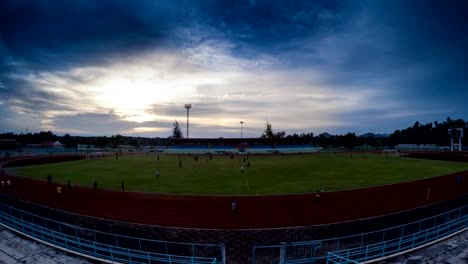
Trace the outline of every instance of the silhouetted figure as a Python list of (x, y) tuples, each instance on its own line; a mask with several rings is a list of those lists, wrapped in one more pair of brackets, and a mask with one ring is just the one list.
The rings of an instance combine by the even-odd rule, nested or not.
[(68, 191), (70, 192), (72, 190), (71, 181), (72, 180), (68, 179), (67, 186)]
[(52, 175), (50, 172), (47, 177), (47, 182), (49, 185), (52, 181)]
[(209, 159), (212, 160), (213, 156), (211, 153)]
[(156, 159), (156, 163), (159, 164), (160, 161), (159, 154)]
[(247, 162), (247, 167), (250, 167), (250, 161)]
[(180, 159), (179, 160), (179, 168), (183, 167), (182, 166), (182, 163)]
[(244, 166), (242, 164), (240, 168), (241, 173), (244, 173)]
[(231, 207), (230, 214), (231, 216), (236, 215), (237, 211), (237, 203), (236, 199), (233, 198), (232, 202), (231, 203)]
[(460, 188), (462, 179), (461, 175), (458, 175), (456, 179), (457, 181), (457, 186), (459, 186)]
[(123, 179), (121, 182), (121, 191), (124, 192), (125, 191), (125, 187)]
[(198, 160), (198, 156), (195, 156), (194, 159), (195, 162), (199, 161)]
[(427, 189), (426, 201), (429, 201), (430, 199), (430, 194), (431, 190), (432, 189), (428, 188)]
[(98, 183), (97, 185), (97, 181), (96, 179), (93, 185), (93, 191), (97, 191)]
[(233, 159), (234, 159), (234, 155), (232, 153), (230, 158)]
[(243, 162), (246, 162), (246, 157), (243, 157)]
[(156, 171), (156, 175), (155, 173), (156, 177), (156, 180), (159, 182), (160, 173), (158, 168)]
[(315, 195), (316, 199), (316, 202), (320, 202), (320, 198), (321, 196), (320, 191), (318, 188)]
[(115, 159), (118, 160), (118, 153), (116, 151), (115, 155)]

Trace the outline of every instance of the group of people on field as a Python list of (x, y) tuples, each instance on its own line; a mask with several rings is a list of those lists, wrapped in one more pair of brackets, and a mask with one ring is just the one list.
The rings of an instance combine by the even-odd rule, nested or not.
[[(245, 165), (248, 169), (251, 165), (248, 156), (244, 156), (246, 157), (239, 158), (240, 164), (240, 172), (243, 173), (245, 172)], [(238, 206), (236, 198), (232, 198), (230, 206), (230, 215), (235, 217), (238, 213)], [(159, 164), (160, 166), (160, 158), (159, 154), (156, 158), (155, 182), (159, 183), (160, 175)], [(0, 167), (0, 174), (2, 177), (1, 181), (1, 185), (11, 185), (11, 181), (9, 179), (6, 181), (3, 180), (3, 176), (6, 176), (4, 167)], [(315, 202), (320, 204), (321, 198), (321, 192), (324, 190), (317, 189), (315, 193)], [(431, 201), (431, 189), (429, 186), (426, 191), (425, 201)], [(53, 180), (53, 176), (52, 173), (49, 173), (46, 178), (47, 184), (51, 184)], [(459, 189), (462, 182), (462, 176), (458, 175), (456, 178), (456, 184)], [(70, 177), (67, 182), (67, 188), (68, 192), (71, 192), (72, 188)], [(94, 192), (97, 191), (98, 184), (96, 179), (92, 188)], [(178, 156), (178, 165), (180, 169), (182, 166), (182, 162), (180, 154)], [(125, 184), (122, 178), (121, 185), (121, 191), (125, 191)], [(58, 194), (62, 193), (61, 186), (56, 187), (56, 191)], [(212, 154), (206, 155), (205, 153), (205, 158), (208, 162), (208, 156), (211, 161), (212, 159)], [(198, 156), (195, 156), (193, 161), (198, 162)], [(118, 160), (118, 155), (116, 152), (116, 160)], [(231, 154), (231, 159), (235, 158)]]

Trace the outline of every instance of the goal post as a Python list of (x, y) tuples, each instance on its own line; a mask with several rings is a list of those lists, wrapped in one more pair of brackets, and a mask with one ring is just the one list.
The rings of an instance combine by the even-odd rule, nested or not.
[(400, 152), (396, 149), (384, 149), (382, 152), (382, 156), (387, 157), (400, 157)]
[(95, 159), (102, 159), (103, 157), (102, 153), (100, 152), (88, 152), (90, 153), (86, 153), (85, 158), (86, 160)]

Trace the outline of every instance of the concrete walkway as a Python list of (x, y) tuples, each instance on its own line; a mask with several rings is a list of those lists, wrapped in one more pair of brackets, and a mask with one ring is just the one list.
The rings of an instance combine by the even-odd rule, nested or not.
[[(33, 241), (25, 239), (0, 226), (0, 264), (21, 264), (25, 263), (38, 264), (91, 264), (97, 262), (91, 262), (85, 259), (74, 256)], [(439, 243), (404, 256), (401, 256), (390, 260), (379, 262), (379, 264), (455, 264), (468, 263), (468, 231)]]
[(386, 261), (383, 261), (378, 264), (459, 264), (468, 263), (468, 231), (465, 232), (446, 240), (415, 252), (411, 253), (410, 254)]
[(66, 253), (36, 242), (23, 238), (8, 230), (0, 226), (0, 264), (37, 264), (88, 264), (92, 263), (85, 259), (66, 254)]

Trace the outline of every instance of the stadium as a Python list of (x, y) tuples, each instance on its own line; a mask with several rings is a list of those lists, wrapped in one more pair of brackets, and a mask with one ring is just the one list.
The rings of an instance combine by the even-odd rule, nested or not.
[(89, 1), (3, 0), (0, 6), (0, 263), (69, 264), (115, 263), (160, 264), (345, 264), (367, 263), (390, 264), (455, 264), (468, 262), (468, 145), (463, 140), (467, 125), (468, 0), (435, 1), (261, 0), (136, 0)]
[[(293, 142), (289, 139), (277, 139), (265, 145), (265, 139), (177, 139), (162, 152), (128, 153), (64, 153), (3, 158), (1, 165), (5, 170), (1, 180), (2, 196), (1, 217), (2, 225), (58, 248), (99, 261), (113, 263), (356, 263), (380, 260), (401, 254), (463, 230), (467, 224), (468, 209), (462, 205), (466, 204), (468, 155), (461, 152), (414, 152), (388, 155), (381, 151), (325, 152), (304, 142)], [(293, 171), (275, 173), (278, 169), (290, 167)], [(161, 171), (161, 177), (153, 175), (156, 168)], [(402, 173), (402, 178), (392, 177), (397, 171)], [(51, 171), (53, 176), (52, 181), (45, 178)], [(304, 163), (315, 167), (316, 173)], [(245, 166), (244, 171), (239, 171), (239, 166)], [(231, 208), (234, 200), (236, 209)], [(295, 181), (297, 177), (306, 179)]]

